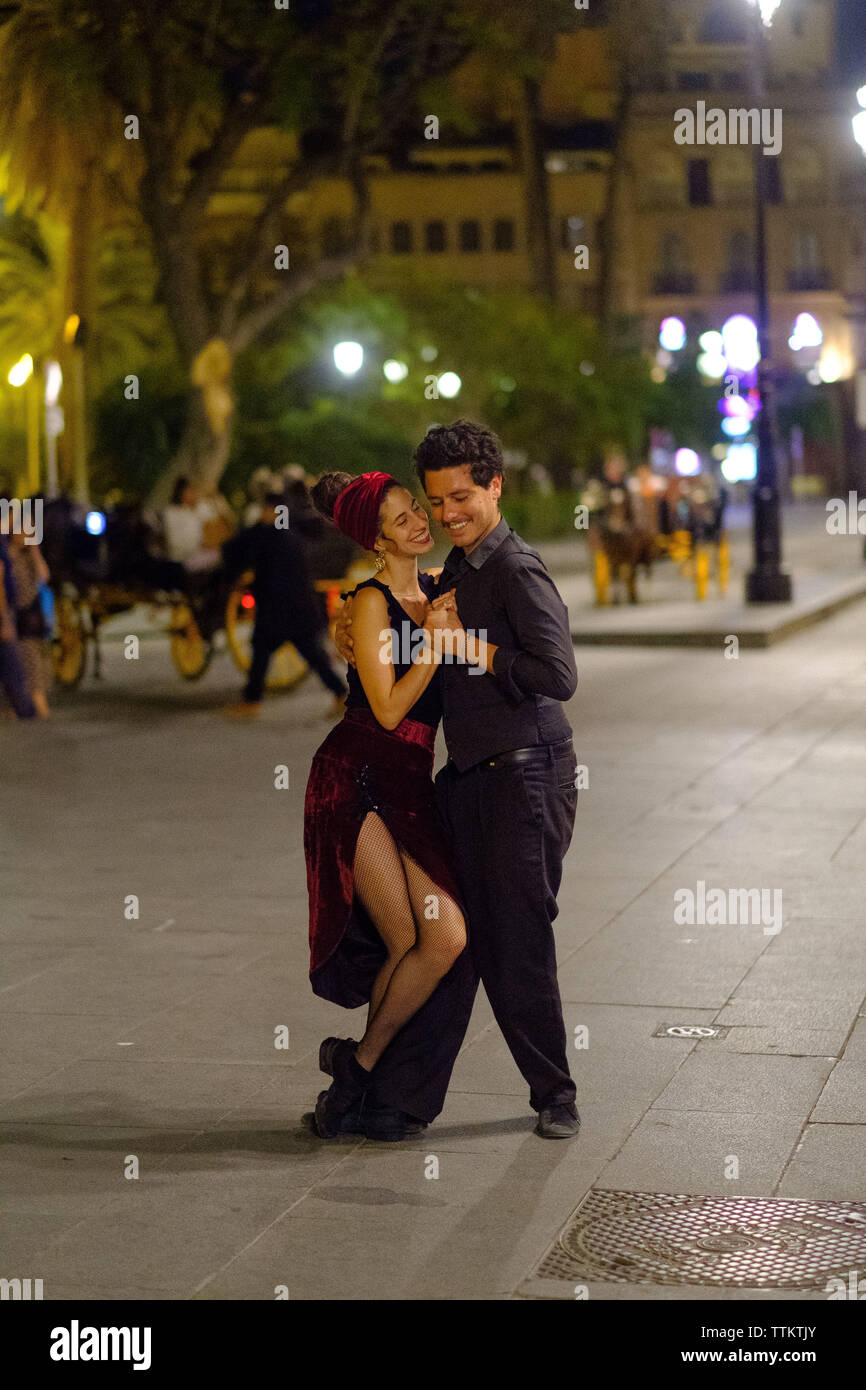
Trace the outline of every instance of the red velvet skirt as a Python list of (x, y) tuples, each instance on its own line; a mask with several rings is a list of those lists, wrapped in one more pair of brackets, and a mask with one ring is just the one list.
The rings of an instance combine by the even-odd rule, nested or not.
[(368, 710), (348, 710), (313, 757), (305, 798), (304, 835), (310, 919), (310, 978), (315, 994), (351, 1009), (369, 1001), (374, 979), (387, 955), (382, 940), (354, 892), (353, 864), (358, 837), (367, 812), (374, 812), (383, 820), (396, 844), (407, 853), (442, 891), (463, 907), (462, 896), (450, 868), (452, 853), (436, 809), (432, 770), (436, 729), (406, 718), (392, 731), (385, 730)]

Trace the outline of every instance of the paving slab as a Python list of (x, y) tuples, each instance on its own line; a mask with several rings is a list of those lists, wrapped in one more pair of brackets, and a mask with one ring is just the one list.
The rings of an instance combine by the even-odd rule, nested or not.
[[(0, 760), (16, 815), (0, 876), (0, 937), (14, 948), (0, 1000), (7, 1089), (0, 1120), (10, 1141), (0, 1153), (11, 1252), (23, 1271), (46, 1279), (46, 1298), (272, 1299), (282, 1283), (293, 1298), (421, 1300), (561, 1298), (526, 1283), (563, 1224), (592, 1188), (770, 1193), (836, 1201), (862, 1200), (866, 966), (862, 943), (866, 810), (866, 653), (861, 605), (851, 605), (826, 623), (730, 662), (717, 650), (578, 648), (580, 686), (569, 711), (591, 783), (582, 793), (555, 926), (568, 1039), (588, 1027), (589, 1048), (569, 1050), (583, 1123), (578, 1139), (555, 1145), (536, 1138), (526, 1088), (480, 993), (442, 1116), (418, 1138), (396, 1145), (320, 1141), (302, 1121), (324, 1083), (316, 1061), (321, 1037), (360, 1033), (364, 1011), (345, 1012), (311, 995), (307, 975), (307, 911), (300, 817), (309, 759), (327, 730), (324, 695), (309, 682), (292, 695), (267, 699), (259, 724), (235, 728), (218, 718), (220, 703), (237, 695), (237, 676), (221, 656), (195, 689), (177, 682), (158, 639), (150, 645), (147, 678), (107, 651), (104, 683), (57, 695), (55, 721), (35, 731), (0, 726)], [(674, 892), (703, 879), (708, 885), (782, 887), (783, 930), (771, 938), (757, 925), (679, 927), (672, 919)], [(787, 1292), (597, 1285), (590, 1299), (788, 1299)], [(728, 1027), (720, 1039), (653, 1038), (660, 1023)], [(718, 1177), (724, 1155), (735, 1153), (752, 1180)], [(140, 894), (141, 919), (126, 924), (121, 907), (128, 892)], [(275, 764), (290, 766), (290, 790), (273, 789)], [(122, 1178), (125, 1155), (140, 1157), (139, 1182)], [(273, 1048), (275, 1026), (290, 1027), (288, 1052)], [(39, 845), (41, 876), (28, 867)]]
[(861, 1202), (866, 1201), (866, 1125), (823, 1123), (808, 1123), (787, 1167), (778, 1189), (778, 1196), (798, 1198)]

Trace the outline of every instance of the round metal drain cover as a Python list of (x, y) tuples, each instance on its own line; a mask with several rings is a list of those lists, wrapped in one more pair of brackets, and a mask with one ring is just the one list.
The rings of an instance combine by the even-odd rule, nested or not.
[(770, 1289), (823, 1289), (828, 1277), (866, 1268), (866, 1205), (739, 1196), (719, 1197), (600, 1191), (591, 1192), (534, 1274), (538, 1278), (669, 1285), (691, 1284)]

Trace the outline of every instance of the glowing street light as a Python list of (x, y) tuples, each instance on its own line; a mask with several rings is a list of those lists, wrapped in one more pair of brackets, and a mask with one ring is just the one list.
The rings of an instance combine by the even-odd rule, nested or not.
[(8, 374), (8, 378), (9, 384), (16, 387), (23, 386), (33, 373), (33, 360), (31, 354), (25, 354), (13, 365)]
[(335, 365), (344, 376), (353, 376), (358, 372), (363, 364), (364, 356), (363, 346), (357, 342), (349, 340), (339, 342), (334, 346), (332, 354)]
[(383, 373), (388, 381), (393, 383), (397, 383), (405, 379), (408, 374), (408, 367), (404, 362), (394, 359), (389, 359), (384, 362), (383, 367)]
[(462, 386), (461, 378), (455, 372), (449, 371), (439, 376), (438, 381), (438, 388), (439, 394), (447, 399), (452, 399), (458, 394)]
[(659, 342), (662, 348), (671, 352), (676, 352), (681, 350), (685, 347), (687, 339), (687, 333), (685, 325), (682, 320), (674, 316), (670, 316), (661, 321), (659, 335)]
[(781, 0), (747, 0), (747, 2), (753, 6), (757, 3), (757, 7), (760, 13), (761, 19), (765, 27), (770, 27), (772, 23), (773, 18), (781, 3)]

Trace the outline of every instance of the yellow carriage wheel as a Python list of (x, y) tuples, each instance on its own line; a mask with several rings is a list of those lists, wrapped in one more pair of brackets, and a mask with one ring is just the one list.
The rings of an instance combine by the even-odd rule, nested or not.
[[(229, 595), (226, 611), (225, 629), (228, 646), (235, 664), (243, 674), (249, 671), (252, 659), (251, 646), (255, 612), (254, 600), (249, 587), (252, 581), (252, 574), (248, 573), (242, 576)], [(309, 667), (292, 643), (285, 643), (273, 655), (269, 664), (266, 686), (270, 689), (293, 689), (309, 674)]]
[(82, 609), (77, 601), (69, 597), (62, 597), (56, 601), (55, 610), (56, 635), (52, 644), (52, 666), (54, 677), (60, 685), (72, 688), (80, 682), (85, 668), (86, 648)]
[(184, 679), (195, 680), (201, 677), (209, 665), (214, 645), (203, 637), (191, 606), (185, 601), (179, 601), (172, 606), (170, 627), (169, 631), (171, 656), (177, 670)]

